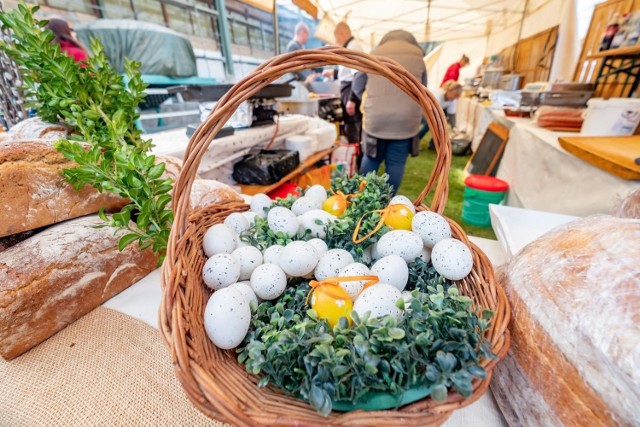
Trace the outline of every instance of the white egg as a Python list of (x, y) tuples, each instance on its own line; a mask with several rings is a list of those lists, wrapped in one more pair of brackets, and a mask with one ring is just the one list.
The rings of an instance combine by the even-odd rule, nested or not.
[(471, 271), (473, 267), (473, 258), (471, 250), (463, 243), (456, 239), (451, 238), (440, 240), (433, 248), (431, 254), (431, 261), (436, 271), (444, 277), (450, 280), (460, 280), (467, 276)]
[(307, 229), (311, 231), (311, 235), (318, 238), (322, 239), (326, 237), (325, 229), (326, 225), (336, 220), (335, 216), (325, 211), (316, 209), (304, 213), (301, 217), (303, 226)]
[(430, 248), (424, 247), (423, 248), (421, 252), (420, 257), (423, 261), (427, 263), (429, 262), (431, 258), (431, 254), (432, 250)]
[(371, 274), (377, 276), (380, 282), (389, 284), (401, 291), (406, 287), (409, 277), (409, 272), (407, 264), (404, 259), (397, 255), (390, 255), (377, 260), (371, 268)]
[(286, 273), (277, 265), (273, 264), (263, 264), (254, 270), (251, 276), (251, 286), (257, 297), (266, 300), (272, 300), (278, 298), (285, 290), (287, 283)]
[(203, 237), (203, 248), (206, 255), (210, 257), (216, 254), (223, 253), (229, 254), (235, 250), (238, 242), (238, 238), (234, 230), (229, 226), (225, 224), (215, 224), (207, 230)]
[(375, 245), (369, 245), (369, 246), (365, 248), (362, 257), (362, 263), (367, 264), (371, 264), (373, 260), (372, 255), (372, 250), (374, 246)]
[(337, 277), (341, 269), (354, 262), (353, 256), (347, 251), (343, 249), (330, 249), (320, 259), (315, 270), (315, 276), (317, 280), (321, 281), (331, 277)]
[(299, 224), (297, 219), (293, 212), (286, 208), (282, 207), (273, 207), (268, 214), (267, 219), (270, 229), (276, 233), (281, 232), (286, 234), (291, 237), (296, 235), (298, 232)]
[(262, 218), (266, 218), (268, 213), (264, 210), (269, 210), (273, 204), (273, 201), (267, 195), (263, 193), (259, 193), (254, 195), (251, 200), (250, 205), (251, 211), (255, 213), (258, 216)]
[(322, 240), (318, 238), (313, 238), (306, 242), (309, 244), (315, 249), (319, 258), (323, 255), (328, 251), (328, 247), (326, 243)]
[(291, 210), (296, 216), (300, 216), (309, 211), (315, 209), (320, 209), (323, 203), (313, 198), (303, 196), (296, 200), (292, 205)]
[(242, 343), (249, 329), (251, 320), (251, 313), (249, 304), (238, 290), (234, 289), (226, 288), (214, 292), (207, 303), (204, 315), (204, 326), (208, 337), (219, 349), (233, 349)]
[(293, 277), (303, 277), (314, 271), (314, 270), (318, 263), (319, 257), (314, 247), (306, 242), (300, 241), (295, 241), (286, 245), (282, 251), (278, 260), (278, 264), (285, 273)]
[[(370, 275), (371, 273), (368, 267), (361, 263), (352, 263), (341, 269), (339, 273), (338, 277), (343, 277), (366, 276)], [(355, 280), (357, 281), (340, 282), (340, 286), (345, 289), (352, 299), (356, 297), (362, 290), (364, 286), (367, 282), (367, 280)]]
[(248, 230), (250, 227), (249, 221), (242, 213), (234, 212), (229, 215), (224, 221), (224, 223), (232, 228), (238, 235), (244, 231)]
[(381, 258), (381, 256), (378, 250), (377, 243), (377, 242), (370, 246), (371, 250), (371, 255), (372, 261), (375, 261)]
[(413, 262), (420, 254), (423, 247), (423, 243), (419, 235), (413, 232), (405, 230), (393, 230), (384, 234), (376, 244), (377, 249), (379, 256), (399, 255), (408, 263)]
[(217, 290), (226, 287), (233, 283), (237, 282), (240, 276), (241, 264), (232, 254), (216, 254), (207, 260), (203, 268), (203, 280), (208, 287)]
[(240, 281), (242, 282), (237, 282), (230, 285), (224, 289), (234, 289), (241, 293), (247, 303), (250, 304), (254, 302), (256, 306), (260, 303), (252, 288), (249, 281)]
[(379, 283), (365, 289), (355, 301), (352, 309), (362, 318), (366, 312), (370, 312), (372, 318), (377, 318), (389, 315), (399, 320), (402, 316), (402, 311), (396, 305), (397, 301), (402, 298), (401, 292), (395, 287), (386, 283)]
[(444, 217), (434, 212), (422, 211), (415, 215), (412, 221), (412, 230), (420, 236), (425, 246), (431, 248), (438, 242), (443, 239), (451, 237), (451, 227)]
[(280, 245), (272, 245), (266, 249), (263, 253), (263, 261), (266, 265), (267, 263), (274, 264), (278, 264), (278, 261), (284, 247)]
[(253, 247), (253, 245), (251, 243), (243, 241), (241, 237), (238, 236), (237, 241), (236, 249), (243, 247)]
[(305, 192), (305, 196), (310, 198), (315, 199), (321, 202), (324, 202), (327, 198), (327, 191), (323, 186), (319, 185), (315, 185), (311, 187)]
[(404, 290), (406, 291), (402, 291), (402, 297), (404, 301), (405, 305), (405, 311), (410, 309), (410, 304), (411, 302), (414, 298), (411, 292), (412, 291), (408, 291)]
[(255, 219), (257, 215), (255, 212), (251, 211), (245, 211), (240, 214), (246, 218), (248, 222), (250, 227), (254, 226), (255, 224)]
[(416, 210), (415, 206), (408, 197), (401, 195), (397, 195), (391, 199), (389, 205), (397, 204), (401, 204), (405, 205), (415, 214)]
[(236, 257), (236, 258), (240, 264), (240, 273), (239, 280), (246, 280), (250, 279), (252, 273), (257, 267), (263, 263), (263, 256), (259, 249), (252, 246), (243, 246), (245, 247), (238, 248), (231, 254)]

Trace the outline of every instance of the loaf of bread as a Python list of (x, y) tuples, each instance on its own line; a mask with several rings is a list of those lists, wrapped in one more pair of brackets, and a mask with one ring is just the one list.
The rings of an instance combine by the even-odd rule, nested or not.
[(69, 128), (64, 125), (48, 123), (43, 121), (37, 117), (33, 117), (22, 121), (10, 128), (7, 140), (17, 141), (38, 139), (50, 141), (56, 141), (69, 136), (70, 132)]
[(497, 365), (491, 385), (496, 399), (510, 425), (582, 425), (589, 426), (638, 425), (638, 405), (640, 401), (640, 220), (601, 216), (593, 216), (566, 224), (531, 243), (498, 270), (498, 280), (507, 293), (512, 309), (511, 330), (512, 344), (507, 360)]
[(190, 198), (190, 203), (191, 209), (202, 208), (211, 204), (220, 204), (230, 202), (241, 202), (244, 200), (241, 195), (229, 186), (218, 181), (206, 179), (196, 179), (193, 183)]
[(629, 194), (620, 204), (616, 209), (615, 216), (623, 218), (633, 218), (640, 219), (640, 189), (637, 189)]
[(11, 235), (3, 237), (0, 237), (0, 252), (2, 252), (13, 246), (27, 239), (35, 234), (39, 231), (41, 231), (45, 228), (39, 229), (31, 230)]
[(115, 234), (111, 227), (95, 228), (105, 223), (95, 215), (68, 221), (48, 228), (0, 253), (0, 355), (9, 361), (35, 346), (142, 278), (157, 267), (157, 256), (148, 249), (141, 252), (137, 244), (128, 245), (121, 253), (118, 249), (118, 241), (123, 233)]

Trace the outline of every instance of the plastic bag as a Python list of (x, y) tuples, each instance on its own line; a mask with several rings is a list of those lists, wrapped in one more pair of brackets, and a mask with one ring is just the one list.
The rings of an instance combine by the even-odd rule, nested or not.
[(248, 185), (268, 185), (273, 184), (279, 181), (286, 175), (295, 169), (300, 163), (298, 151), (280, 150), (261, 150), (260, 152), (248, 154), (244, 158), (234, 165), (232, 176), (238, 183)]

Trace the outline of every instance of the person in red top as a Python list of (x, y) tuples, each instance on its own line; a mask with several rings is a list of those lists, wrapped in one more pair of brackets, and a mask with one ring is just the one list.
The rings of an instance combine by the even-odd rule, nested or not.
[(441, 87), (448, 81), (452, 80), (457, 82), (460, 74), (460, 69), (470, 64), (469, 58), (464, 54), (461, 59), (457, 62), (451, 65), (447, 70), (441, 84)]
[(49, 30), (55, 35), (53, 42), (60, 45), (60, 51), (71, 57), (78, 62), (85, 62), (88, 56), (86, 50), (78, 40), (73, 36), (72, 31), (73, 31), (65, 20), (55, 18), (50, 20), (46, 27)]

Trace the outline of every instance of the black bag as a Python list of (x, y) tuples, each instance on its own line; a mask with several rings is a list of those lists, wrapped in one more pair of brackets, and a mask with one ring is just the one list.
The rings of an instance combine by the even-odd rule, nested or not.
[(235, 181), (241, 184), (248, 185), (268, 185), (276, 183), (289, 173), (296, 169), (300, 163), (298, 151), (282, 150), (262, 150), (257, 153), (251, 153), (245, 156), (242, 160), (235, 164), (232, 175)]

